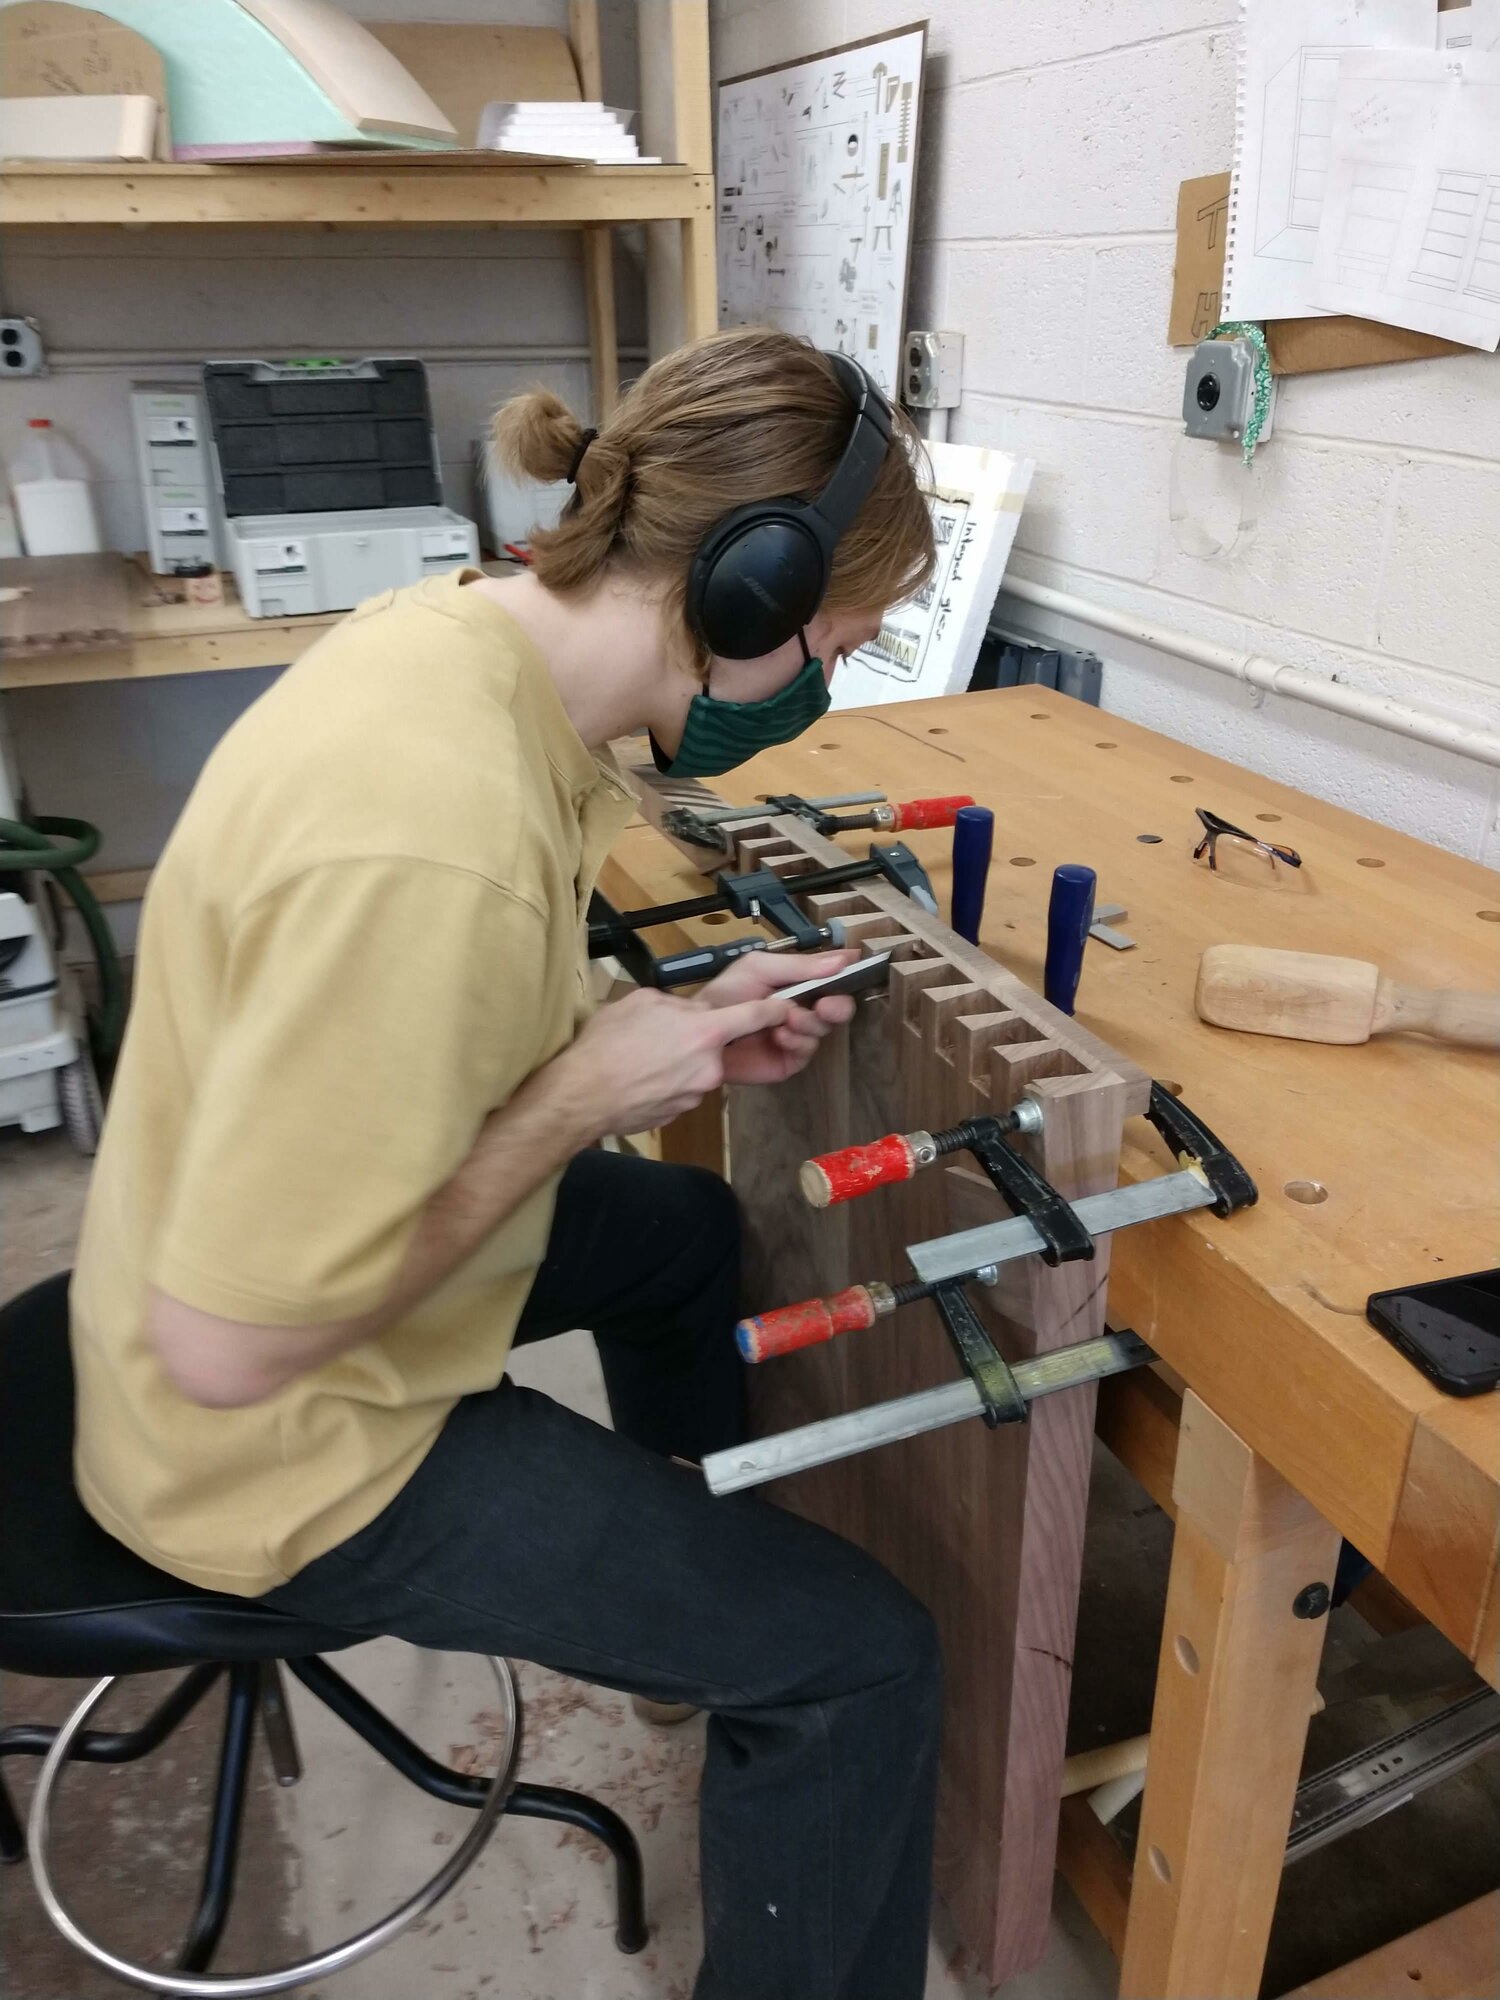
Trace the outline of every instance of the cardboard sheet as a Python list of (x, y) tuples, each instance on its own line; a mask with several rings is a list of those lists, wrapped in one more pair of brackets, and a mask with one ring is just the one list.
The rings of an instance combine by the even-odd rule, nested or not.
[(1221, 310), (1224, 264), (1231, 177), (1227, 172), (1182, 181), (1177, 206), (1176, 253), (1168, 339), (1171, 346), (1191, 346), (1206, 337), (1224, 316)]
[(0, 95), (6, 98), (77, 97), (150, 97), (158, 107), (153, 156), (166, 161), (172, 157), (165, 64), (155, 46), (143, 35), (97, 11), (60, 0), (19, 0), (0, 12)]

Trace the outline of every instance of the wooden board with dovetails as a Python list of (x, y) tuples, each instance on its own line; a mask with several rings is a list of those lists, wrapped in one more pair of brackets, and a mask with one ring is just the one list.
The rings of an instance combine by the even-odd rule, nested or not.
[[(875, 1552), (932, 1610), (943, 1638), (948, 1690), (937, 1860), (937, 1883), (968, 1944), (996, 1982), (1037, 1962), (1046, 1947), (1094, 1409), (1092, 1388), (1041, 1402), (1026, 1425), (991, 1434), (979, 1422), (928, 1435), (785, 1482), (776, 1497)], [(805, 1074), (779, 1089), (730, 1091), (727, 1112), (729, 1170), (746, 1218), (746, 1309), (772, 1307), (864, 1280), (909, 1278), (903, 1245), (1006, 1215), (1001, 1199), (977, 1169), (935, 1169), (854, 1203), (817, 1213), (800, 1198), (796, 1169), (809, 1156), (895, 1130), (934, 1129), (1035, 1096), (1047, 1121), (1031, 1155), (1051, 1181), (1072, 1196), (1115, 1186), (1124, 1116), (1145, 1108), (1146, 1075), (883, 881), (802, 899), (814, 920), (840, 919), (852, 944), (894, 953), (888, 994), (862, 1001), (850, 1029), (831, 1036)], [(773, 1432), (952, 1380), (958, 1367), (933, 1308), (911, 1307), (869, 1331), (763, 1365), (752, 1381), (756, 1431)], [(1101, 1333), (1110, 1252), (1104, 1240), (1094, 1261), (1050, 1271), (1035, 1258), (1005, 1268), (999, 1288), (971, 1293), (1001, 1350), (1016, 1359)], [(766, 867), (786, 879), (852, 858), (795, 817), (777, 817), (740, 828), (731, 865), (740, 873)], [(632, 769), (653, 820), (666, 802), (707, 803), (705, 793)]]

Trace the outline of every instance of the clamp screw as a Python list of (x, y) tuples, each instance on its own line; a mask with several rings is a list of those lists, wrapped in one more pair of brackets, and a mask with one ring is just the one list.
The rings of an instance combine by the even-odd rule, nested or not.
[(1294, 1616), (1303, 1620), (1314, 1620), (1326, 1615), (1331, 1605), (1331, 1591), (1329, 1585), (1323, 1582), (1316, 1582), (1304, 1587), (1297, 1595), (1292, 1606)]

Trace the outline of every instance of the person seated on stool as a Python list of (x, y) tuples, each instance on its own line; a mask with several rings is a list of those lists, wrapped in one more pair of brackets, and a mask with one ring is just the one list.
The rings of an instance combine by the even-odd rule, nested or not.
[[(914, 434), (855, 363), (771, 330), (746, 328), (689, 344), (650, 368), (596, 434), (545, 391), (512, 400), (496, 418), (499, 446), (523, 473), (576, 486), (558, 526), (534, 537), (535, 569), (499, 581), (465, 569), (366, 602), (323, 638), (234, 724), (209, 760), (156, 869), (144, 910), (132, 1014), (98, 1156), (72, 1293), (80, 1494), (99, 1523), (146, 1559), (187, 1580), (369, 1635), (519, 1658), (639, 1696), (709, 1711), (700, 1831), (705, 1947), (697, 2000), (919, 2000), (925, 1977), (941, 1670), (930, 1617), (880, 1565), (850, 1544), (769, 1504), (712, 1497), (691, 1462), (743, 1438), (736, 1199), (711, 1173), (592, 1150), (604, 1135), (665, 1126), (724, 1084), (773, 1084), (799, 1072), (854, 1002), (826, 997), (809, 1013), (777, 992), (853, 957), (750, 954), (689, 998), (645, 989), (593, 1013), (580, 929), (598, 869), (634, 807), (606, 745), (644, 727), (663, 771), (711, 776), (798, 735), (827, 713), (832, 672), (934, 568)], [(508, 1349), (577, 1326), (594, 1331), (616, 1428), (604, 1428), (505, 1378)]]

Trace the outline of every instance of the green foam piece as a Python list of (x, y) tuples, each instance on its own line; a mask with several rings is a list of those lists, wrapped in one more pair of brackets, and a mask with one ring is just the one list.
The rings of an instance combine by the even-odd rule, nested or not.
[[(232, 0), (86, 0), (87, 6), (147, 38), (159, 51), (165, 66), (173, 140), (176, 147), (317, 143), (368, 146), (376, 136), (385, 144), (416, 149), (441, 149), (444, 141), (360, 132), (337, 108), (274, 34)], [(18, 0), (0, 0), (0, 8), (18, 4)]]

